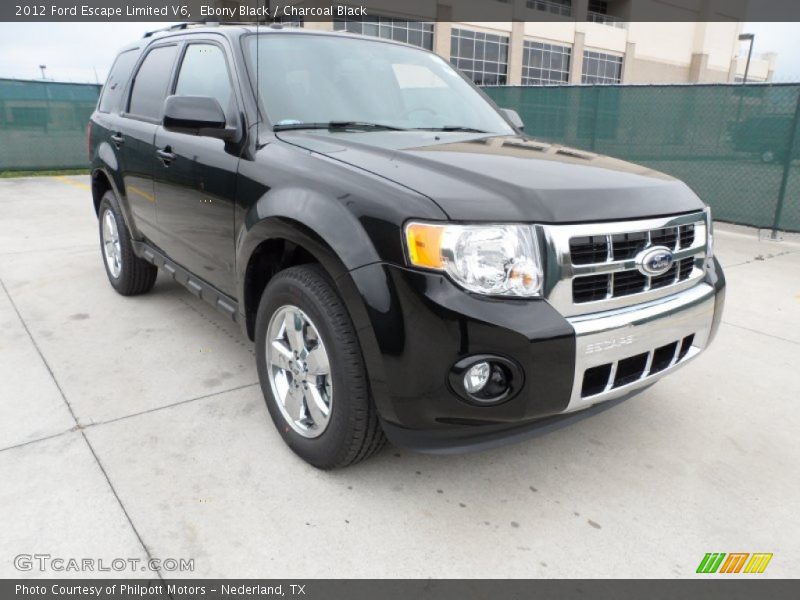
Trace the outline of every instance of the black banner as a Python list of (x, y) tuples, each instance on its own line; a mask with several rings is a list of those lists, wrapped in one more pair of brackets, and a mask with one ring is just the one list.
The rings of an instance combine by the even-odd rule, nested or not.
[[(346, 0), (339, 2), (319, 0), (5, 0), (0, 5), (0, 21), (94, 21), (98, 22), (145, 21), (267, 21), (278, 20), (329, 21), (336, 18), (367, 19), (377, 16), (391, 16), (403, 19), (431, 21), (566, 21), (590, 21), (604, 18), (603, 14), (590, 12), (588, 1), (580, 0), (416, 0), (409, 2), (398, 0)], [(655, 22), (800, 21), (800, 2), (789, 0), (631, 0), (620, 3), (608, 3), (609, 16), (628, 22)]]
[(780, 600), (800, 597), (800, 580), (744, 579), (738, 576), (725, 579), (715, 577), (708, 580), (445, 580), (255, 580), (214, 580), (206, 579), (184, 580), (54, 580), (0, 580), (0, 599), (79, 600), (94, 598), (105, 600), (177, 600), (246, 598), (255, 599), (285, 598), (299, 600), (496, 600), (566, 599), (577, 598), (584, 600), (658, 600), (696, 598), (707, 600)]

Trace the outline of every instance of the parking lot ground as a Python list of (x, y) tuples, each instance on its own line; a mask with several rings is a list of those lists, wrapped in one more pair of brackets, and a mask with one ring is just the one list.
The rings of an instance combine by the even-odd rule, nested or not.
[[(194, 559), (193, 573), (160, 572), (161, 576), (322, 578), (327, 577), (691, 577), (706, 552), (773, 552), (765, 577), (795, 577), (800, 558), (800, 395), (800, 243), (760, 241), (754, 230), (718, 225), (715, 251), (725, 266), (729, 284), (726, 311), (717, 340), (704, 355), (635, 398), (574, 425), (524, 442), (481, 453), (453, 456), (419, 455), (389, 447), (371, 460), (345, 470), (321, 473), (293, 456), (270, 422), (257, 380), (252, 344), (222, 315), (161, 274), (152, 294), (122, 298), (106, 282), (86, 177), (10, 179), (0, 181), (0, 527), (0, 576), (92, 576), (87, 572), (17, 571), (13, 558), (23, 553), (82, 559)], [(111, 575), (138, 576), (153, 574), (127, 570)]]

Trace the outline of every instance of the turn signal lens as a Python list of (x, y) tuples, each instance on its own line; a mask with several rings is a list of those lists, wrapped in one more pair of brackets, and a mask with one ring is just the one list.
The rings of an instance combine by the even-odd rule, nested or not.
[(410, 223), (406, 228), (406, 240), (410, 260), (413, 265), (433, 269), (441, 269), (443, 265), (441, 254), (441, 245), (444, 226), (419, 223)]

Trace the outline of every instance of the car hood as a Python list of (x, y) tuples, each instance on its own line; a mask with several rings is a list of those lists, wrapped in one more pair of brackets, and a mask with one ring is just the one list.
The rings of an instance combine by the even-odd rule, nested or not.
[(703, 203), (683, 182), (648, 168), (603, 156), (518, 136), (502, 136), (448, 132), (330, 132), (326, 130), (281, 131), (277, 136), (283, 141), (378, 175), (429, 197), (452, 219), (467, 221), (523, 221), (553, 223), (646, 218), (703, 209)]

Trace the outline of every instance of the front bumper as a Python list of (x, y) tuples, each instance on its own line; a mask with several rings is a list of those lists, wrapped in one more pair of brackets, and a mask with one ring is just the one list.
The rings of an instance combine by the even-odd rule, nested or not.
[[(598, 403), (625, 396), (648, 386), (691, 360), (707, 347), (713, 327), (716, 301), (716, 290), (705, 282), (692, 288), (653, 302), (595, 315), (586, 315), (567, 319), (575, 329), (576, 365), (570, 402), (565, 412), (581, 410)], [(599, 371), (601, 380), (595, 389), (586, 389), (587, 373)], [(625, 364), (629, 365), (626, 378), (620, 372)], [(639, 357), (638, 363), (632, 363), (633, 357)]]
[[(705, 279), (693, 287), (655, 301), (617, 310), (565, 318), (545, 301), (488, 298), (466, 293), (444, 277), (386, 264), (373, 264), (350, 272), (365, 305), (368, 321), (359, 333), (364, 337), (368, 328), (376, 343), (366, 345), (373, 352), (365, 352), (374, 396), (387, 436), (397, 445), (421, 451), (444, 452), (482, 448), (517, 440), (565, 425), (605, 409), (640, 391), (694, 358), (710, 344), (718, 326), (724, 301), (725, 280), (715, 259), (707, 261)], [(515, 361), (525, 375), (518, 394), (497, 406), (478, 406), (465, 402), (451, 388), (447, 378), (454, 363), (473, 354), (492, 354)], [(586, 372), (592, 373), (590, 385), (586, 386)]]

